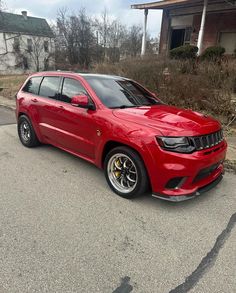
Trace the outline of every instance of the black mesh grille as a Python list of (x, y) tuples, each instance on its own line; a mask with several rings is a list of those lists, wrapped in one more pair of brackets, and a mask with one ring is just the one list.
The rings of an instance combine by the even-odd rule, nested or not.
[(223, 134), (222, 130), (221, 130), (214, 133), (207, 135), (195, 137), (191, 137), (189, 138), (191, 141), (193, 145), (196, 149), (197, 150), (202, 150), (207, 149), (211, 147), (215, 146), (219, 144), (223, 141)]

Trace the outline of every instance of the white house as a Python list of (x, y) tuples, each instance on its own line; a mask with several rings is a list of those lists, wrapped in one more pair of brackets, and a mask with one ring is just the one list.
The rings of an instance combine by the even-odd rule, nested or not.
[(0, 12), (0, 74), (11, 74), (53, 69), (55, 65), (54, 52), (55, 54), (54, 36), (52, 30), (45, 19), (28, 16), (26, 11), (22, 11), (22, 15), (20, 15), (4, 12)]

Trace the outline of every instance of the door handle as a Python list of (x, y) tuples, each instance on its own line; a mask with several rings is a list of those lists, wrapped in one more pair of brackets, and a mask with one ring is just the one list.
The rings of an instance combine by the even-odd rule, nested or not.
[(39, 101), (35, 98), (30, 100), (33, 102), (36, 103)]
[(59, 108), (63, 110), (64, 108), (65, 110), (64, 106), (59, 106)]

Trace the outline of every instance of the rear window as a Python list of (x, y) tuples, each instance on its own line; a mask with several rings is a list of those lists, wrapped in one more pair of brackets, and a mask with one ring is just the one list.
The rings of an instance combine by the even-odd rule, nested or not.
[(26, 84), (23, 89), (24, 92), (31, 93), (37, 95), (38, 95), (40, 83), (41, 83), (42, 77), (33, 77), (31, 78), (30, 78)]
[(60, 77), (44, 77), (40, 87), (39, 94), (40, 96), (47, 97), (52, 99), (56, 99), (58, 94), (59, 87), (60, 81)]

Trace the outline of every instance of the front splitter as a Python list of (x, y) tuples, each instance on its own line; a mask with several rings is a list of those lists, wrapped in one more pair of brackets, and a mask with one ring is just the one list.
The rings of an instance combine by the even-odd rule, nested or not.
[(212, 182), (207, 185), (200, 188), (194, 193), (189, 194), (185, 195), (177, 196), (168, 196), (156, 193), (153, 193), (152, 195), (153, 197), (167, 201), (174, 202), (180, 202), (192, 199), (210, 190), (216, 186), (223, 178), (223, 176), (222, 174)]

